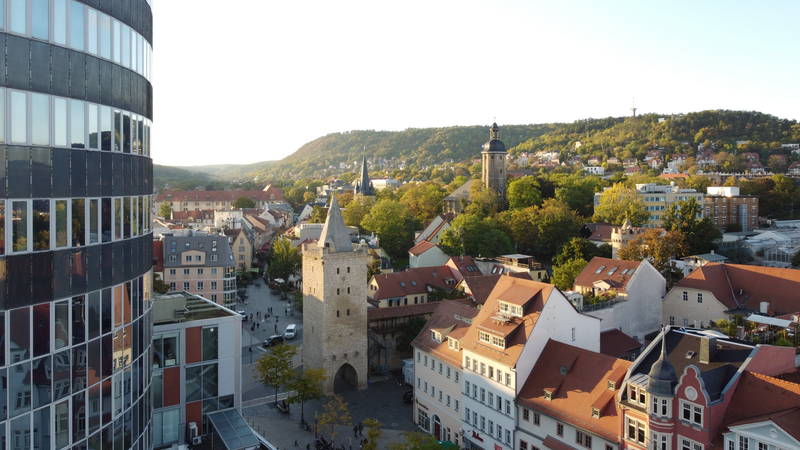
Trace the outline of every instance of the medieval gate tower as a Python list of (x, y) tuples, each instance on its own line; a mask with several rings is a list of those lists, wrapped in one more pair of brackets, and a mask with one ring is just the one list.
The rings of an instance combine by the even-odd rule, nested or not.
[(507, 152), (503, 143), (499, 138), (499, 128), (497, 124), (493, 122), (490, 132), (490, 140), (484, 144), (482, 154), (482, 181), (485, 188), (491, 188), (497, 192), (504, 210), (506, 203), (506, 182), (507, 178), (506, 163)]
[(355, 250), (347, 232), (337, 200), (334, 196), (318, 243), (303, 245), (303, 331), (304, 335), (303, 356), (305, 366), (309, 368), (324, 368), (327, 378), (323, 385), (323, 394), (329, 396), (334, 394), (334, 380), (338, 376), (359, 389), (366, 388), (368, 371), (367, 300), (367, 265), (371, 259), (367, 244), (361, 242)]

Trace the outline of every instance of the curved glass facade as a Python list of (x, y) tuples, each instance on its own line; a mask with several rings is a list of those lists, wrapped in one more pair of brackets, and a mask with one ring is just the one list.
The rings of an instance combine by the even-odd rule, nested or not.
[(152, 406), (151, 402), (152, 346), (151, 282), (152, 256), (152, 161), (150, 157), (152, 18), (149, 0), (0, 0), (0, 62), (6, 70), (0, 71), (0, 342), (0, 405), (0, 444), (2, 448), (56, 450), (67, 448), (101, 450), (152, 449)]

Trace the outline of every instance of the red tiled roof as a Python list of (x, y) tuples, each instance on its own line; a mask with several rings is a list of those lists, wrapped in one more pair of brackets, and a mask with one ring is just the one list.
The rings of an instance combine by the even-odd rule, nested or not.
[(559, 441), (552, 437), (553, 436), (548, 435), (543, 442), (543, 446), (551, 450), (575, 450), (573, 447)]
[[(627, 284), (630, 280), (631, 276), (628, 272), (638, 270), (641, 262), (635, 261), (616, 260), (598, 257), (594, 257), (577, 277), (575, 281), (574, 286), (578, 287), (593, 288), (595, 282), (604, 281), (613, 286), (616, 290), (624, 292)], [(609, 275), (609, 272), (616, 267), (616, 271)], [(621, 273), (627, 269), (626, 275)], [(603, 269), (599, 270), (602, 265)]]
[(594, 232), (588, 239), (592, 241), (596, 241), (611, 242), (611, 237), (612, 231), (615, 227), (611, 225), (599, 225), (595, 228), (594, 227)]
[[(412, 343), (414, 347), (431, 353), (457, 366), (461, 365), (460, 351), (449, 348), (446, 336), (442, 336), (442, 342), (436, 342), (431, 337), (430, 330), (446, 329), (450, 330), (448, 335), (455, 338), (463, 337), (470, 324), (456, 318), (456, 314), (472, 320), (478, 314), (478, 310), (458, 302), (444, 300), (440, 302), (433, 302), (439, 305), (428, 320), (425, 326)], [(398, 309), (396, 308), (380, 308), (384, 309)]]
[(731, 400), (726, 410), (715, 438), (715, 446), (721, 449), (723, 440), (722, 433), (729, 432), (729, 427), (739, 424), (750, 423), (757, 421), (750, 419), (761, 418), (765, 420), (772, 420), (785, 431), (796, 439), (800, 441), (800, 412), (797, 407), (800, 403), (800, 384), (791, 383), (767, 376), (744, 371), (739, 379)]
[(663, 173), (658, 176), (659, 178), (668, 179), (675, 179), (677, 178), (688, 179), (688, 174), (681, 173), (675, 174), (663, 174)]
[(500, 278), (486, 302), (473, 323), (481, 324), (496, 311), (498, 299), (517, 304), (525, 304), (523, 317), (514, 321), (515, 330), (506, 340), (506, 349), (491, 348), (479, 343), (478, 326), (471, 327), (464, 339), (462, 347), (475, 352), (485, 357), (509, 366), (515, 367), (524, 346), (543, 309), (555, 288), (553, 285), (519, 278), (505, 276)]
[(769, 309), (779, 314), (791, 313), (800, 310), (800, 298), (796, 294), (800, 289), (800, 271), (793, 269), (787, 269), (758, 266), (713, 263), (709, 263), (695, 270), (675, 285), (674, 289), (685, 288), (691, 288), (711, 291), (715, 298), (723, 304), (728, 309), (738, 308), (738, 303), (744, 303), (745, 309), (758, 310), (761, 302), (769, 302)]
[(367, 313), (368, 322), (389, 318), (411, 316), (431, 313), (435, 311), (442, 302), (429, 302), (420, 304), (391, 307), (377, 308), (371, 308), (367, 309)]
[(605, 331), (600, 334), (600, 353), (617, 358), (621, 358), (625, 359), (629, 356), (631, 351), (638, 350), (643, 346), (639, 342), (616, 328), (611, 330)]
[(446, 264), (448, 266), (455, 269), (465, 276), (478, 276), (483, 275), (479, 269), (471, 256), (462, 256), (458, 257), (450, 257)]
[(414, 256), (419, 256), (432, 248), (436, 246), (425, 239), (409, 250), (409, 253)]
[[(266, 190), (257, 190), (249, 191), (241, 190), (219, 191), (173, 191), (171, 188), (156, 196), (156, 202), (162, 202), (166, 200), (167, 195), (172, 195), (172, 202), (193, 201), (234, 201), (242, 196), (255, 201), (262, 201), (277, 202), (283, 200), (283, 190), (270, 185)], [(274, 199), (269, 197), (274, 194)]]
[[(517, 401), (524, 406), (537, 410), (613, 441), (618, 441), (619, 423), (620, 419), (614, 398), (629, 367), (631, 362), (592, 352), (552, 340), (549, 340), (521, 389)], [(592, 417), (592, 407), (600, 410), (600, 418)], [(616, 390), (608, 390), (608, 380), (615, 383)], [(545, 389), (551, 392), (551, 400), (546, 400), (544, 396)], [(567, 375), (561, 375), (561, 367), (567, 368)]]
[(473, 299), (479, 304), (484, 304), (502, 275), (484, 275), (482, 276), (468, 277), (462, 280)]
[(404, 270), (406, 271), (375, 275), (373, 279), (377, 285), (377, 290), (371, 292), (370, 299), (375, 300), (398, 298), (404, 297), (408, 295), (421, 294), (426, 294), (428, 285), (444, 289), (451, 290), (456, 286), (446, 284), (446, 280), (451, 280), (455, 283), (455, 279), (449, 266), (435, 266), (433, 267), (423, 267)]

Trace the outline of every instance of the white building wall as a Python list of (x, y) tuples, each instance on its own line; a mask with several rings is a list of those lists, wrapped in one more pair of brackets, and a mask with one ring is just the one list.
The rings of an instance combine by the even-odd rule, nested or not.
[[(543, 350), (548, 338), (580, 348), (599, 353), (600, 349), (599, 338), (601, 321), (594, 317), (577, 312), (568, 299), (558, 289), (554, 288), (539, 318), (536, 323), (522, 352), (517, 362), (516, 373), (520, 374), (521, 378), (513, 382), (517, 388), (521, 388), (521, 384), (532, 370)], [(514, 398), (520, 390), (516, 389)]]
[(433, 247), (418, 256), (410, 255), (409, 262), (410, 267), (414, 268), (419, 267), (432, 267), (445, 265), (449, 259), (449, 256), (444, 253), (439, 247)]
[[(462, 383), (463, 397), (462, 427), (464, 431), (464, 438), (487, 450), (506, 449), (513, 448), (516, 410), (514, 406), (516, 377), (512, 369), (495, 361), (476, 354), (470, 351), (464, 350), (464, 359), (462, 363), (465, 367), (463, 374), (464, 382)], [(470, 370), (466, 369), (466, 357), (470, 357)], [(493, 379), (488, 378), (490, 366), (492, 369)], [(499, 369), (502, 382), (497, 381)], [(484, 375), (481, 375), (481, 368), (485, 366)], [(505, 384), (507, 373), (509, 384)], [(477, 370), (473, 369), (477, 360)], [(475, 436), (481, 437), (482, 441)], [(498, 411), (498, 401), (500, 406)]]
[(658, 330), (662, 322), (662, 299), (666, 293), (666, 281), (649, 262), (643, 261), (629, 282), (626, 289), (628, 300), (605, 309), (585, 313), (589, 315), (601, 319), (600, 330), (605, 331), (613, 329), (619, 329), (624, 333), (644, 343), (644, 335)]
[(418, 420), (420, 409), (426, 413), (429, 419), (429, 424), (427, 428), (421, 427), (425, 432), (435, 436), (434, 416), (438, 417), (441, 424), (441, 435), (436, 439), (450, 441), (460, 445), (461, 440), (458, 431), (461, 427), (462, 396), (461, 391), (461, 368), (434, 356), (423, 350), (415, 349), (415, 386), (414, 421), (419, 424)]
[[(548, 435), (557, 440), (562, 442), (570, 447), (578, 449), (582, 448), (590, 450), (606, 450), (606, 444), (616, 449), (618, 447), (616, 442), (607, 440), (582, 428), (576, 427), (566, 422), (558, 420), (552, 417), (539, 413), (540, 425), (534, 425), (534, 410), (530, 410), (529, 421), (523, 421), (522, 406), (518, 405), (518, 433), (517, 439), (515, 443), (515, 448), (520, 448), (520, 441), (527, 442), (529, 450), (533, 447), (544, 449), (543, 442)], [(591, 446), (587, 447), (584, 439), (584, 445), (576, 444), (576, 431), (580, 431), (586, 435), (591, 436)], [(563, 432), (561, 436), (557, 435), (557, 426), (559, 423), (563, 425)]]
[[(703, 326), (708, 326), (709, 321), (716, 321), (722, 319), (730, 320), (732, 315), (724, 313), (728, 309), (715, 298), (712, 292), (708, 290), (693, 289), (675, 286), (667, 295), (662, 303), (662, 324), (667, 325), (672, 325), (670, 318), (676, 327), (694, 327), (696, 321), (701, 322)], [(698, 302), (698, 294), (702, 294), (702, 302)], [(687, 300), (683, 300), (685, 291)]]

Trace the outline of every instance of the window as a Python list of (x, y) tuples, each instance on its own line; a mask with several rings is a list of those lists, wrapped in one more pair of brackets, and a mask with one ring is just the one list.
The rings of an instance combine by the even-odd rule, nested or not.
[(511, 401), (507, 399), (506, 401), (505, 399), (506, 409), (506, 414), (509, 415), (511, 414)]
[(423, 364), (426, 368), (428, 365), (428, 359), (427, 354), (425, 357), (424, 355), (424, 360)]
[(645, 423), (634, 419), (628, 418), (628, 426), (627, 439), (637, 442), (640, 444), (645, 444), (646, 438), (646, 430)]
[(424, 382), (424, 392), (427, 393), (428, 391), (428, 383), (426, 382)]
[(466, 356), (465, 359), (465, 367), (468, 368), (470, 367), (470, 357)]
[(490, 378), (494, 378), (494, 368), (491, 366), (489, 366), (488, 369), (488, 377)]
[(185, 262), (191, 262), (192, 260), (192, 259), (191, 255), (186, 255), (185, 258)]
[(175, 255), (170, 255), (169, 257), (169, 261), (172, 262), (176, 262), (177, 260), (177, 259)]
[(214, 291), (218, 290), (218, 282), (216, 281), (212, 281), (211, 284), (211, 290)]
[(494, 394), (491, 392), (489, 392), (488, 397), (488, 404), (490, 405), (494, 404)]
[(702, 407), (686, 402), (682, 402), (682, 419), (685, 421), (690, 422), (694, 424), (702, 426)]
[(737, 450), (748, 450), (749, 448), (749, 438), (743, 436), (739, 436), (739, 449)]
[(557, 423), (557, 430), (556, 432), (557, 436), (562, 437), (563, 437), (564, 426), (560, 423)]
[[(217, 261), (218, 259), (218, 255), (210, 255), (210, 261)], [(212, 270), (214, 270), (213, 268)]]
[(483, 403), (485, 403), (486, 399), (485, 390), (484, 388), (480, 388), (480, 401)]
[(448, 365), (446, 372), (446, 376), (449, 380), (451, 377), (451, 369)]
[(701, 444), (686, 438), (682, 437), (680, 438), (681, 444), (681, 450), (703, 450), (703, 446)]
[(675, 324), (675, 317), (673, 316), (669, 316), (669, 324), (670, 326), (674, 326)]
[(183, 270), (183, 275), (187, 276), (190, 275), (190, 269), (186, 268), (184, 269)]
[(533, 423), (538, 426), (540, 425), (540, 414), (536, 412), (534, 412)]
[(511, 378), (509, 373), (506, 373), (505, 376), (505, 384), (508, 386), (512, 385), (511, 384)]
[(486, 371), (486, 367), (485, 363), (480, 363), (480, 373), (481, 375), (485, 375)]
[(204, 290), (204, 282), (197, 282), (197, 290), (200, 291)]
[(202, 258), (201, 259), (201, 255), (195, 255), (194, 257), (194, 261), (196, 262), (200, 262)]
[(689, 322), (688, 318), (684, 318), (683, 321), (683, 325), (684, 327), (688, 327), (689, 326)]
[(454, 380), (457, 384), (459, 381), (459, 373), (458, 371), (454, 371), (455, 377), (454, 376)]
[(451, 401), (451, 396), (448, 394), (446, 397), (446, 404), (449, 408), (450, 407)]
[[(211, 268), (211, 274), (213, 275), (217, 275), (218, 271), (217, 273), (218, 269), (216, 268)], [(213, 255), (211, 256), (215, 256), (217, 255)]]
[(584, 444), (584, 434), (580, 431), (576, 430), (576, 434), (575, 441), (577, 444), (582, 445)]
[(417, 387), (420, 388), (421, 386), (421, 379), (419, 376), (417, 379)]
[(176, 275), (176, 269), (169, 269), (169, 275)]
[(469, 395), (470, 391), (470, 382), (466, 380), (465, 381), (465, 394), (468, 395)]
[(585, 438), (585, 447), (590, 449), (592, 445), (592, 437), (588, 435), (586, 435)]
[(614, 447), (610, 445), (606, 444), (605, 449), (606, 450), (614, 450)]
[(528, 450), (528, 444), (526, 441), (520, 440), (519, 450)]
[(459, 410), (459, 400), (455, 400), (454, 405), (454, 409), (457, 413)]
[(183, 285), (183, 290), (185, 291), (189, 291), (190, 289), (190, 283), (188, 282), (184, 282)]
[(688, 293), (687, 291), (683, 291), (683, 301), (688, 301)]
[(697, 303), (701, 303), (703, 302), (702, 293), (697, 293)]
[(527, 422), (528, 421), (529, 421), (530, 412), (531, 411), (526, 408), (523, 408), (523, 420)]

